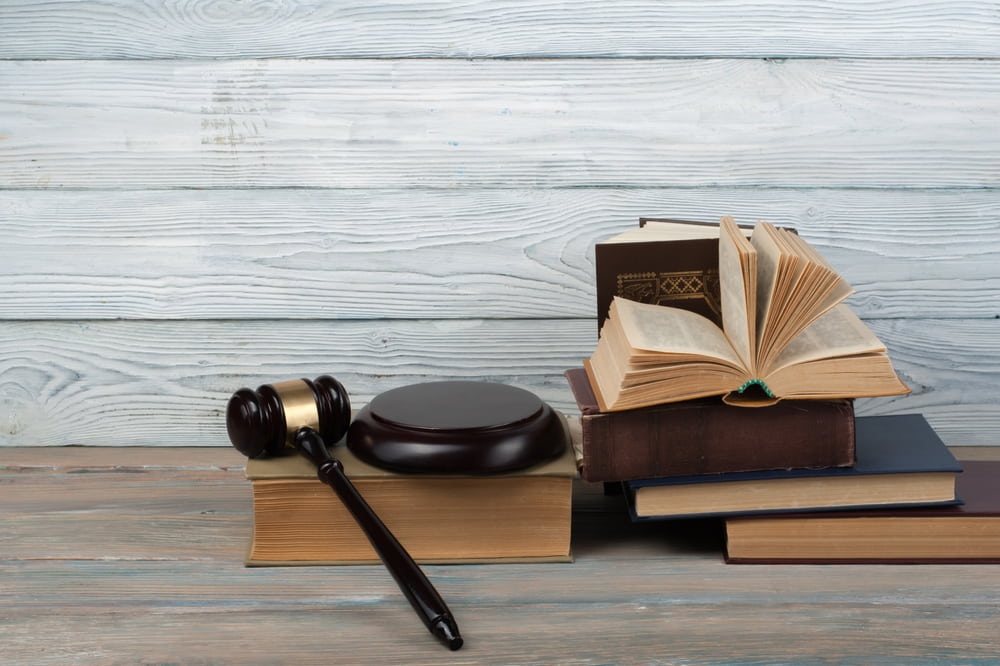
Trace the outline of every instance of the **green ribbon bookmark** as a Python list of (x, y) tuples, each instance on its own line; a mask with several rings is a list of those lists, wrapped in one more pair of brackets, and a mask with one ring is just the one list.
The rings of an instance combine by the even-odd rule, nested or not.
[(752, 386), (756, 385), (762, 389), (768, 397), (772, 398), (776, 397), (767, 386), (763, 380), (759, 379), (753, 379), (747, 381), (736, 390), (736, 392), (741, 394), (743, 393)]

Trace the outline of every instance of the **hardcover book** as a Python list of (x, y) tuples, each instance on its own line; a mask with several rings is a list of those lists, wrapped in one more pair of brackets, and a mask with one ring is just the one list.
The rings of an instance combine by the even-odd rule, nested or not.
[[(331, 454), (343, 464), (346, 475), (417, 563), (516, 562), (570, 562), (572, 482), (577, 475), (574, 451), (568, 443), (565, 455), (555, 460), (520, 472), (473, 476), (394, 473), (363, 463), (342, 444), (331, 448)], [(379, 562), (376, 554), (360, 528), (332, 490), (317, 479), (315, 468), (301, 455), (249, 460), (245, 471), (252, 484), (253, 530), (246, 565), (251, 566), (354, 564)]]
[(595, 271), (598, 331), (603, 326), (613, 299), (617, 296), (639, 302), (678, 307), (698, 313), (721, 325), (721, 313), (719, 305), (718, 258), (719, 224), (647, 218), (640, 218), (640, 226), (595, 244)]
[(962, 505), (807, 514), (784, 514), (726, 519), (727, 563), (882, 563), (938, 563), (1000, 563), (1000, 461), (962, 461), (963, 472), (957, 477), (957, 493), (963, 501)]
[(810, 467), (820, 468), (849, 466), (855, 463), (855, 421), (853, 401), (783, 401), (771, 406), (752, 409), (727, 405), (718, 397), (666, 404), (633, 410), (604, 412), (600, 409), (584, 370), (576, 367), (564, 372), (580, 412), (580, 431), (581, 477), (587, 481), (612, 482), (638, 478)]
[(755, 472), (630, 480), (624, 483), (632, 515), (635, 520), (829, 510), (915, 505), (956, 504), (956, 478), (962, 467), (920, 413), (903, 415), (860, 417), (856, 419), (856, 463), (853, 467)]
[(799, 235), (758, 221), (749, 240), (730, 217), (722, 218), (718, 245), (722, 325), (689, 310), (614, 297), (595, 351), (584, 364), (603, 412), (718, 395), (731, 404), (768, 405), (780, 399), (837, 399), (902, 394), (910, 391), (896, 375), (883, 344), (843, 302), (852, 292), (851, 286)]

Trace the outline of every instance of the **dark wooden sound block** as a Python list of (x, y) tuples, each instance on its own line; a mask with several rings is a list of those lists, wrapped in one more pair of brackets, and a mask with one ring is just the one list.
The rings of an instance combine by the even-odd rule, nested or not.
[(369, 464), (399, 472), (449, 474), (491, 474), (523, 469), (552, 459), (566, 451), (568, 437), (563, 418), (531, 392), (502, 384), (470, 381), (443, 381), (411, 385), (381, 393), (358, 412), (347, 433), (347, 446), (355, 455)]

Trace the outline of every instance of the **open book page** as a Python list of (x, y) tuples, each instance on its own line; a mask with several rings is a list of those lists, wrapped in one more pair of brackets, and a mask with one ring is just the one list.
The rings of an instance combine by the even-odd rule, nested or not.
[(756, 251), (732, 218), (727, 216), (720, 221), (719, 264), (720, 294), (723, 329), (751, 376), (756, 373), (755, 353), (756, 347), (756, 303), (757, 255)]
[(801, 305), (797, 308), (801, 313), (801, 321), (796, 322), (796, 326), (804, 327), (843, 301), (853, 293), (853, 288), (810, 244), (795, 234), (785, 231), (784, 236), (787, 242), (807, 263), (807, 271), (804, 272), (799, 284), (790, 296), (790, 300)]
[(761, 368), (768, 367), (789, 343), (816, 320), (851, 294), (851, 287), (809, 244), (790, 231), (776, 228), (766, 223), (760, 223), (754, 233), (754, 243), (763, 257), (760, 262), (770, 267), (773, 261), (776, 266), (773, 287), (762, 322), (758, 346), (758, 362)]
[(616, 406), (611, 409), (632, 408), (667, 402), (674, 402), (724, 394), (741, 381), (742, 373), (717, 363), (701, 362), (694, 362), (657, 368), (653, 367), (630, 374), (615, 395)]
[(715, 323), (702, 315), (678, 308), (647, 304), (616, 297), (612, 302), (595, 351), (583, 364), (601, 410), (612, 411), (722, 394), (747, 381), (747, 372), (725, 334)]
[(755, 327), (756, 331), (756, 346), (755, 353), (758, 357), (761, 353), (761, 347), (765, 340), (765, 332), (772, 302), (774, 298), (775, 286), (780, 267), (782, 252), (773, 234), (768, 233), (768, 229), (761, 227), (761, 231), (753, 234), (750, 242), (757, 251), (757, 294)]
[(846, 304), (840, 304), (822, 316), (790, 342), (767, 369), (765, 374), (776, 372), (787, 366), (805, 363), (823, 358), (885, 352), (885, 346)]
[(759, 254), (759, 261), (767, 268), (758, 278), (762, 283), (758, 290), (764, 297), (765, 305), (758, 305), (763, 311), (758, 320), (757, 360), (760, 367), (766, 367), (771, 359), (792, 336), (787, 335), (789, 323), (798, 304), (792, 300), (791, 293), (803, 275), (805, 264), (778, 228), (767, 222), (758, 222), (751, 241)]
[(672, 356), (679, 361), (684, 357), (710, 357), (740, 368), (745, 367), (726, 336), (717, 326), (704, 316), (677, 308), (640, 303), (616, 297), (611, 305), (611, 317), (617, 319), (632, 351), (631, 364), (670, 362)]
[(910, 390), (897, 375), (886, 352), (872, 352), (863, 354), (824, 358), (785, 366), (768, 377), (768, 385), (776, 394), (789, 399), (810, 399), (857, 398), (907, 394)]

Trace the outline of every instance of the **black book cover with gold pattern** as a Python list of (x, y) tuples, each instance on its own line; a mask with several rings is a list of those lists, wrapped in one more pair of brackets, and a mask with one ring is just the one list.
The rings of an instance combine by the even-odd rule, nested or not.
[(595, 263), (598, 329), (602, 326), (607, 316), (611, 301), (617, 296), (640, 302), (678, 307), (704, 315), (717, 324), (721, 324), (718, 270), (718, 224), (649, 218), (640, 218), (640, 227), (649, 222), (668, 222), (704, 226), (708, 234), (716, 231), (716, 237), (624, 242), (603, 241), (595, 244)]

